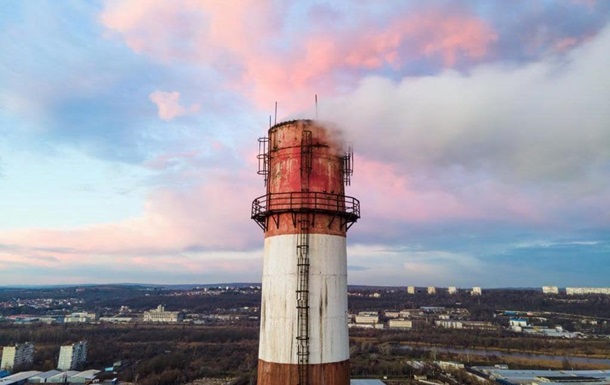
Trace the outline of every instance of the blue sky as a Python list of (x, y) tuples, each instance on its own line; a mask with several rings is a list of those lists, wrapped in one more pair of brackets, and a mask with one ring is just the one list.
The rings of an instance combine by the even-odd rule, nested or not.
[(136, 0), (116, 1), (8, 1), (0, 5), (0, 285), (133, 282), (152, 283), (201, 283), (261, 280), (263, 233), (249, 217), (251, 200), (264, 193), (263, 181), (256, 175), (257, 138), (264, 135), (276, 100), (279, 105), (278, 120), (314, 116), (313, 95), (318, 94), (320, 119), (339, 127), (355, 148), (355, 174), (347, 193), (362, 200), (362, 218), (348, 233), (349, 283), (356, 284), (466, 286), (610, 286), (610, 82), (610, 1), (417, 1), (385, 2)]

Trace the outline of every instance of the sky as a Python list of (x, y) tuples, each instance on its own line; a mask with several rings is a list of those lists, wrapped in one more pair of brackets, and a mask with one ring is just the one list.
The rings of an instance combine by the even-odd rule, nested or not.
[(610, 1), (564, 0), (294, 1), (247, 0), (223, 1), (184, 0), (5, 0), (0, 3), (0, 286), (131, 282), (163, 284), (234, 282), (261, 282), (263, 232), (249, 217), (252, 199), (264, 194), (264, 182), (256, 172), (257, 138), (265, 136), (277, 101), (277, 121), (313, 117), (339, 128), (354, 148), (354, 175), (346, 193), (361, 200), (361, 218), (348, 232), (348, 280), (349, 284), (480, 287), (610, 286)]

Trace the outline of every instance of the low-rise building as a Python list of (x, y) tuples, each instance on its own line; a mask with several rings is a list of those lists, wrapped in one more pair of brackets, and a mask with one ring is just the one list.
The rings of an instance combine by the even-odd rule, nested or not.
[(434, 323), (436, 326), (445, 328), (462, 329), (463, 327), (463, 321), (455, 320), (435, 320)]
[(385, 315), (386, 317), (391, 319), (395, 318), (399, 318), (400, 316), (400, 311), (385, 311)]
[(41, 373), (41, 371), (32, 370), (34, 371), (28, 371), (20, 372), (1, 378), (0, 379), (0, 385), (22, 385), (26, 383), (28, 379)]
[(98, 314), (94, 313), (82, 312), (76, 312), (65, 316), (64, 318), (64, 322), (67, 323), (85, 323), (94, 322), (98, 320)]
[(375, 311), (362, 311), (355, 315), (351, 318), (355, 321), (352, 323), (348, 323), (348, 327), (373, 328), (383, 328), (384, 324), (380, 322), (379, 314)]
[(481, 287), (473, 287), (471, 293), (471, 295), (482, 295), (482, 291)]
[(120, 316), (118, 317), (100, 317), (99, 320), (101, 322), (112, 323), (116, 324), (123, 323), (129, 323), (133, 321), (133, 317), (124, 316)]
[(424, 312), (420, 309), (404, 309), (399, 312), (400, 319), (401, 318), (411, 318), (419, 316), (423, 316)]
[(610, 288), (605, 288), (583, 287), (567, 287), (566, 290), (566, 294), (569, 295), (576, 295), (597, 294), (610, 295)]
[(490, 367), (479, 367), (475, 366), (470, 369), (484, 374), (491, 380), (499, 384), (512, 385), (529, 385), (550, 383), (551, 384), (580, 384), (593, 385), (610, 383), (610, 370), (560, 370), (538, 369), (525, 369), (513, 370)]
[(91, 369), (85, 371), (79, 372), (70, 377), (69, 376), (68, 382), (73, 383), (91, 383), (95, 378), (98, 373), (100, 373), (100, 370)]
[(448, 294), (453, 294), (457, 293), (457, 287), (448, 287), (447, 290)]
[(355, 316), (355, 323), (360, 324), (375, 324), (379, 323), (379, 316), (377, 315), (361, 315), (359, 314)]
[(384, 329), (385, 327), (384, 323), (368, 324), (361, 323), (363, 324), (353, 323), (349, 323), (348, 326), (350, 328), (355, 328), (374, 329)]
[(420, 308), (423, 312), (428, 314), (433, 313), (444, 313), (446, 310), (446, 308), (442, 306), (421, 306)]
[(472, 321), (450, 320), (435, 320), (434, 322), (436, 326), (447, 328), (459, 329), (480, 330), (495, 330), (499, 328), (498, 326), (491, 323), (492, 322), (478, 321)]
[(560, 326), (556, 326), (555, 328), (550, 328), (538, 326), (530, 326), (528, 327), (522, 327), (522, 332), (528, 334), (542, 335), (547, 337), (564, 338), (579, 338), (583, 336), (580, 332), (569, 332), (565, 330)]
[(62, 372), (58, 370), (48, 370), (50, 371), (43, 372), (31, 377), (28, 379), (28, 383), (44, 383), (48, 382), (48, 379)]
[(436, 288), (433, 286), (429, 286), (427, 289), (427, 293), (431, 295), (436, 294)]
[(410, 294), (415, 294), (416, 292), (415, 287), (413, 286), (408, 286), (407, 289), (407, 293)]
[(463, 329), (478, 330), (498, 330), (499, 326), (487, 321), (463, 321)]
[(559, 288), (556, 286), (543, 286), (542, 288), (542, 292), (545, 294), (558, 294), (559, 292)]
[(511, 318), (509, 321), (509, 326), (513, 327), (514, 326), (524, 327), (529, 325), (528, 324), (527, 319), (521, 318)]
[(164, 305), (158, 305), (158, 307), (149, 311), (144, 312), (143, 318), (144, 322), (152, 322), (169, 323), (173, 323), (182, 322), (184, 318), (183, 312), (166, 311)]
[(388, 322), (388, 327), (391, 329), (412, 329), (413, 327), (413, 321), (411, 320), (399, 319), (390, 319)]
[(71, 370), (67, 370), (69, 371), (63, 371), (59, 373), (48, 378), (46, 382), (49, 383), (67, 383), (69, 378), (73, 376), (74, 375), (79, 373), (79, 371)]
[(357, 314), (363, 316), (377, 316), (378, 314), (378, 312), (376, 311), (361, 311)]

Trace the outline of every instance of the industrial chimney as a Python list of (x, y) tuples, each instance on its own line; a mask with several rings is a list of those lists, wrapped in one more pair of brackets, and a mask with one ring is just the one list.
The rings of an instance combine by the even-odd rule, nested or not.
[(349, 385), (349, 347), (347, 323), (347, 285), (346, 232), (360, 216), (359, 200), (344, 195), (344, 185), (349, 184), (352, 171), (352, 151), (344, 149), (329, 130), (316, 121), (306, 120), (295, 120), (276, 124), (269, 129), (267, 137), (259, 139), (259, 173), (265, 177), (266, 194), (253, 200), (251, 217), (265, 232), (258, 376), (258, 385)]

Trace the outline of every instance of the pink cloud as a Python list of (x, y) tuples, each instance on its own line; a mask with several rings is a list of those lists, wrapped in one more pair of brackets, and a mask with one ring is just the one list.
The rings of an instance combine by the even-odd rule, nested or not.
[[(469, 207), (447, 192), (440, 190), (430, 190), (424, 191), (415, 189), (409, 181), (407, 176), (397, 170), (396, 165), (365, 159), (358, 157), (354, 178), (354, 188), (350, 188), (347, 194), (352, 195), (363, 201), (363, 208), (366, 212), (375, 213), (375, 217), (412, 222), (428, 222), (443, 219), (462, 217), (468, 217), (476, 215)], [(375, 185), (374, 189), (366, 187)]]
[(567, 37), (555, 42), (554, 47), (556, 51), (561, 52), (568, 50), (573, 47), (578, 43), (577, 39), (573, 37)]
[(323, 31), (313, 35), (306, 36), (294, 45), (301, 47), (298, 51), (285, 56), (275, 56), (271, 55), (263, 61), (257, 53), (250, 53), (243, 56), (247, 82), (253, 85), (252, 94), (261, 105), (269, 105), (280, 96), (289, 94), (296, 104), (307, 105), (314, 93), (334, 94), (342, 84), (337, 78), (339, 74), (353, 74), (379, 69), (388, 66), (399, 69), (407, 63), (420, 57), (438, 57), (445, 67), (453, 67), (461, 60), (478, 60), (484, 58), (490, 47), (498, 39), (497, 35), (488, 24), (474, 16), (466, 14), (456, 14), (431, 10), (409, 16), (405, 18), (398, 17), (393, 21), (389, 21), (387, 27), (376, 29), (362, 24), (341, 32)]
[(151, 263), (151, 258), (147, 256), (129, 257), (123, 262), (131, 266), (153, 271), (182, 273), (186, 271), (191, 274), (195, 273), (200, 274), (220, 272), (227, 273), (240, 273), (260, 270), (260, 260), (252, 257), (246, 253), (238, 254), (222, 253), (216, 253), (216, 258), (212, 259), (208, 258), (204, 263), (201, 259), (179, 254), (160, 258), (154, 258), (154, 263)]
[(487, 53), (489, 46), (499, 38), (490, 26), (481, 20), (471, 15), (449, 16), (437, 13), (432, 13), (417, 29), (418, 32), (424, 34), (432, 33), (432, 37), (426, 38), (420, 34), (418, 40), (423, 41), (423, 53), (427, 55), (433, 55), (437, 54), (441, 56), (446, 67), (451, 67), (455, 65), (460, 55), (473, 59), (478, 59), (484, 57)]
[[(383, 222), (394, 226), (396, 221), (408, 223), (432, 223), (450, 220), (485, 220), (544, 225), (552, 220), (546, 213), (549, 208), (562, 203), (531, 193), (526, 193), (483, 177), (478, 180), (463, 181), (457, 190), (439, 182), (424, 184), (420, 181), (412, 182), (414, 172), (405, 173), (398, 164), (381, 162), (359, 157), (358, 158), (353, 179), (354, 187), (347, 190), (346, 195), (352, 195), (361, 200), (364, 217), (369, 213), (374, 213), (375, 221), (363, 221), (363, 226), (384, 227)], [(439, 180), (451, 179), (446, 175), (438, 175)]]
[(398, 18), (389, 24), (387, 28), (358, 37), (358, 43), (349, 48), (345, 61), (347, 65), (355, 67), (372, 68), (378, 68), (384, 65), (399, 67), (408, 61), (420, 56), (439, 56), (446, 67), (453, 67), (458, 60), (459, 56), (472, 59), (478, 59), (485, 56), (491, 44), (497, 40), (497, 34), (487, 23), (473, 15), (447, 12), (438, 10), (429, 10), (403, 18)]
[(581, 46), (586, 43), (591, 41), (595, 37), (587, 33), (587, 35), (575, 36), (570, 36), (561, 38), (556, 40), (552, 45), (553, 50), (557, 53), (564, 53), (570, 50)]
[(139, 262), (149, 267), (174, 266), (176, 271), (187, 271), (202, 263), (206, 268), (223, 269), (228, 272), (243, 268), (244, 264), (233, 260), (253, 258), (246, 250), (259, 242), (262, 247), (263, 233), (249, 218), (251, 200), (262, 193), (261, 184), (254, 171), (249, 175), (210, 172), (201, 183), (190, 189), (178, 190), (160, 188), (151, 193), (147, 201), (142, 215), (115, 223), (108, 223), (70, 230), (29, 229), (0, 232), (0, 244), (9, 246), (0, 251), (0, 263), (17, 264), (40, 267), (98, 265), (104, 263), (119, 263), (125, 268), (137, 268)]
[(197, 112), (200, 108), (200, 104), (192, 104), (188, 107), (181, 106), (179, 101), (180, 97), (180, 92), (172, 92), (154, 91), (149, 96), (150, 100), (157, 105), (159, 118), (168, 121), (177, 117)]
[(182, 1), (169, 2), (162, 0), (131, 0), (129, 1), (108, 1), (99, 17), (100, 22), (111, 32), (118, 33), (125, 42), (134, 52), (148, 54), (160, 59), (187, 57), (191, 55), (190, 50), (184, 51), (181, 44), (173, 44), (180, 35), (187, 35), (196, 30), (196, 26), (203, 20), (199, 19), (201, 15), (197, 10), (197, 2), (188, 0)]
[[(317, 24), (316, 15), (309, 14), (311, 29), (288, 33), (291, 27), (285, 23), (285, 9), (268, 1), (210, 2), (183, 0), (171, 2), (132, 0), (108, 3), (100, 16), (100, 22), (110, 31), (117, 33), (131, 49), (163, 61), (188, 61), (213, 68), (224, 75), (227, 86), (240, 92), (249, 93), (260, 106), (269, 106), (280, 97), (284, 106), (302, 105), (306, 101), (310, 101), (314, 93), (333, 94), (346, 85), (343, 79), (353, 74), (389, 67), (398, 68), (419, 57), (438, 58), (445, 67), (451, 67), (463, 60), (479, 60), (485, 57), (490, 47), (497, 39), (497, 34), (488, 24), (474, 15), (461, 11), (438, 9), (415, 10), (407, 14), (400, 10), (382, 26), (375, 26), (366, 13), (335, 16), (334, 23)], [(351, 24), (345, 20), (354, 20)]]
[[(117, 269), (130, 269), (150, 271), (205, 273), (220, 271), (227, 273), (244, 273), (260, 267), (260, 261), (248, 249), (256, 245), (262, 246), (263, 233), (249, 218), (251, 200), (264, 192), (261, 180), (255, 175), (254, 156), (250, 156), (248, 174), (211, 171), (199, 176), (185, 175), (202, 181), (192, 188), (182, 189), (158, 188), (149, 195), (142, 215), (115, 223), (101, 224), (73, 230), (30, 229), (0, 232), (0, 244), (11, 245), (10, 249), (0, 250), (0, 262), (11, 265), (52, 268), (70, 266), (91, 267), (103, 264), (117, 264)], [(364, 221), (356, 225), (367, 231), (403, 231), (399, 229), (384, 229), (385, 224), (434, 222), (447, 219), (507, 217), (516, 213), (531, 213), (529, 202), (499, 191), (486, 192), (480, 196), (499, 196), (489, 201), (479, 198), (479, 190), (469, 191), (477, 199), (466, 199), (464, 195), (449, 192), (440, 188), (415, 186), (398, 165), (358, 157), (353, 187), (346, 192), (362, 200)], [(163, 163), (182, 156), (188, 161), (193, 160), (193, 153), (169, 155), (158, 162)]]
[(162, 61), (186, 60), (203, 62), (221, 67), (225, 66), (225, 56), (230, 56), (230, 60), (240, 60), (241, 55), (250, 51), (260, 44), (255, 42), (272, 35), (274, 22), (273, 14), (282, 9), (268, 1), (245, 0), (238, 2), (221, 2), (190, 0), (177, 0), (170, 2), (159, 0), (131, 0), (127, 1), (109, 1), (99, 16), (100, 23), (110, 31), (118, 34), (132, 50), (138, 53), (144, 53)]

